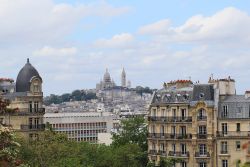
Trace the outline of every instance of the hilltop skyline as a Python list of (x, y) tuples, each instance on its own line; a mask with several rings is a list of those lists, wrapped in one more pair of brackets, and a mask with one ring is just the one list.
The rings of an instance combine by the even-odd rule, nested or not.
[(42, 0), (34, 1), (30, 0), (20, 1), (12, 1), (2, 0), (0, 4), (0, 37), (1, 41), (0, 53), (1, 57), (0, 68), (0, 77), (11, 78), (15, 80), (19, 71), (29, 57), (34, 67), (38, 70), (43, 79), (43, 88), (45, 95), (54, 94), (60, 94), (77, 89), (90, 88), (95, 88), (95, 84), (100, 80), (107, 67), (115, 81), (119, 82), (122, 67), (124, 67), (129, 78), (133, 82), (133, 87), (139, 85), (154, 88), (161, 88), (163, 83), (172, 80), (191, 78), (194, 82), (198, 80), (202, 83), (206, 83), (210, 75), (214, 73), (214, 78), (225, 78), (230, 76), (236, 80), (237, 94), (250, 89), (249, 82), (250, 70), (248, 66), (250, 59), (249, 49), (250, 35), (250, 3), (246, 1), (215, 1), (203, 2), (178, 0), (174, 2), (170, 1), (146, 1), (119, 1), (106, 1)]

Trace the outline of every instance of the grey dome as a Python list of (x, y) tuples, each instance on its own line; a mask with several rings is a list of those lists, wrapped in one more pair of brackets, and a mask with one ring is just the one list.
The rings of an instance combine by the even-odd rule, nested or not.
[(42, 81), (42, 79), (39, 74), (37, 70), (30, 64), (29, 59), (27, 59), (27, 63), (25, 65), (20, 71), (17, 77), (16, 82), (16, 92), (25, 92), (30, 91), (30, 82), (33, 77), (37, 77), (41, 79)]

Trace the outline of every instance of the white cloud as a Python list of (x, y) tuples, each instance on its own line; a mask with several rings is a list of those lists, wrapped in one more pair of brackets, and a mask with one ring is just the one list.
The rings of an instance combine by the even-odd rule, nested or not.
[(146, 25), (140, 28), (138, 31), (139, 34), (159, 34), (168, 32), (170, 27), (170, 20), (166, 19), (164, 19), (148, 25)]
[(168, 19), (161, 20), (146, 26), (139, 28), (139, 32), (146, 34), (150, 34), (154, 36), (159, 40), (171, 42), (178, 42), (183, 43), (187, 42), (210, 43), (212, 42), (218, 44), (237, 44), (239, 40), (242, 43), (246, 43), (250, 42), (250, 17), (247, 13), (240, 10), (232, 7), (228, 7), (218, 12), (211, 16), (196, 15), (190, 18), (182, 25), (177, 27), (171, 26)]
[(36, 56), (68, 56), (75, 55), (77, 52), (77, 48), (75, 47), (71, 47), (59, 48), (55, 48), (47, 46), (44, 46), (44, 47), (40, 49), (33, 52), (33, 55)]
[(74, 5), (65, 3), (61, 3), (57, 4), (52, 1), (54, 0), (10, 0), (0, 0), (0, 43), (4, 43), (9, 42), (12, 44), (16, 42), (20, 44), (31, 43), (39, 43), (57, 40), (57, 41), (61, 41), (65, 36), (70, 34), (76, 26), (83, 18), (91, 16), (97, 16), (104, 19), (113, 17), (121, 15), (129, 11), (129, 7), (115, 7), (107, 3), (103, 2), (98, 2), (87, 4), (78, 3)]
[(133, 35), (132, 35), (128, 33), (123, 33), (115, 35), (110, 39), (100, 39), (96, 41), (95, 41), (94, 45), (97, 47), (108, 47), (106, 48), (112, 47), (110, 48), (115, 47), (123, 47), (127, 46), (132, 43), (134, 39)]

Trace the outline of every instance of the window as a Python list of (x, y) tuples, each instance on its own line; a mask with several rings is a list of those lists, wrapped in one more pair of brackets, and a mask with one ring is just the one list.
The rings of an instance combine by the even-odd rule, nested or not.
[(165, 115), (165, 109), (162, 109), (161, 112), (161, 116), (164, 117)]
[(207, 163), (205, 162), (200, 162), (199, 165), (199, 167), (207, 167)]
[(228, 167), (228, 160), (222, 160), (222, 167)]
[(184, 161), (181, 162), (181, 167), (187, 167), (187, 163)]
[(221, 144), (221, 154), (227, 154), (228, 153), (227, 146), (227, 141), (222, 141)]
[(29, 118), (29, 129), (32, 129), (32, 125), (33, 123), (32, 118)]
[(176, 109), (172, 109), (172, 115), (175, 119), (176, 115)]
[(181, 154), (186, 154), (186, 144), (180, 144), (181, 148)]
[(36, 102), (38, 101), (34, 102), (34, 111), (37, 112), (38, 112), (38, 102)]
[(165, 129), (163, 124), (160, 129), (161, 136), (164, 136), (164, 129)]
[(164, 143), (161, 143), (160, 146), (160, 150), (163, 151), (165, 150), (165, 146)]
[(176, 150), (176, 145), (174, 144), (172, 144), (172, 150), (175, 154)]
[(227, 134), (227, 123), (223, 123), (221, 124), (222, 126), (222, 134)]
[(186, 126), (181, 126), (180, 129), (180, 134), (182, 135), (186, 135)]
[(171, 134), (176, 134), (176, 127), (175, 126), (171, 126)]
[(32, 101), (29, 101), (29, 111), (32, 112)]
[(197, 133), (202, 134), (207, 134), (206, 126), (202, 125), (203, 126), (199, 126), (199, 132)]
[(239, 151), (241, 147), (240, 141), (236, 141), (236, 150)]
[(228, 106), (226, 105), (223, 106), (222, 117), (224, 118), (228, 117)]
[(155, 143), (152, 143), (152, 150), (156, 150), (156, 146)]
[(151, 130), (152, 133), (156, 133), (155, 130), (155, 125), (152, 125)]
[(207, 151), (206, 144), (199, 144), (199, 154), (202, 155), (206, 155)]
[(38, 128), (39, 124), (39, 118), (35, 118), (34, 120), (35, 128)]
[(181, 118), (184, 119), (185, 119), (186, 115), (186, 109), (181, 109)]
[(205, 109), (200, 109), (198, 112), (198, 118), (200, 119), (204, 119), (206, 115), (206, 113)]
[(237, 123), (236, 126), (236, 131), (239, 132), (240, 132), (240, 123)]
[(152, 116), (156, 116), (156, 109), (153, 109), (152, 114)]

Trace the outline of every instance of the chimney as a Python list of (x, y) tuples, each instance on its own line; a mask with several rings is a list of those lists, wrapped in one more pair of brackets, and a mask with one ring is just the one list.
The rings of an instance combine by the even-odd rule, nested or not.
[(245, 91), (245, 99), (249, 98), (250, 96), (250, 91)]

